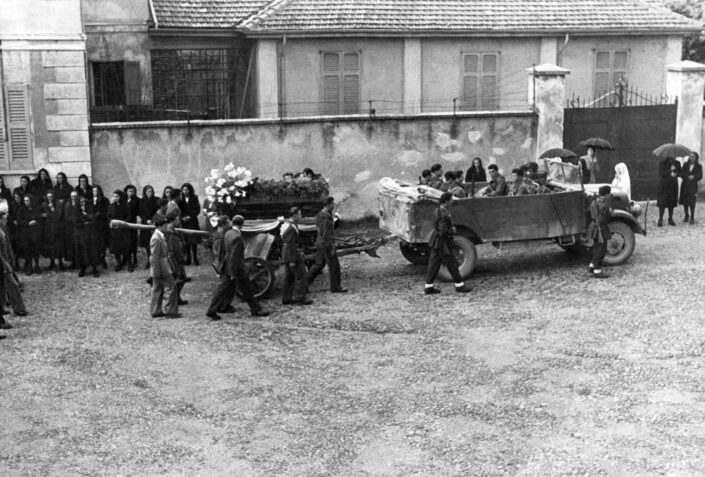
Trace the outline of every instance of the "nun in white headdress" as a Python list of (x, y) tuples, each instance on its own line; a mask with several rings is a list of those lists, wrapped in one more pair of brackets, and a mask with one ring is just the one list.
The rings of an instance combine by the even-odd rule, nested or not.
[(615, 176), (613, 180), (611, 185), (613, 188), (617, 188), (624, 192), (627, 196), (629, 201), (631, 198), (631, 187), (630, 176), (627, 167), (624, 163), (618, 163), (615, 167)]

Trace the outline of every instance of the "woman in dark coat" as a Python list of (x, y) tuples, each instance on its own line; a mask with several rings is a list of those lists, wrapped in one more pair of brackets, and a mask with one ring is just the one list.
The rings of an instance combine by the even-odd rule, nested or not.
[(28, 175), (24, 175), (20, 177), (20, 185), (13, 190), (13, 194), (18, 192), (22, 198), (23, 197), (31, 193), (30, 186), (30, 179)]
[[(130, 218), (128, 222), (131, 223), (136, 224), (139, 211), (140, 202), (137, 196), (137, 188), (131, 184), (126, 186), (123, 191), (125, 195), (125, 202), (130, 212)], [(127, 266), (129, 272), (133, 272), (137, 263), (138, 231), (135, 229), (129, 229), (129, 235), (130, 239)]]
[(659, 227), (663, 225), (663, 217), (665, 209), (668, 209), (668, 221), (669, 225), (675, 226), (673, 219), (673, 209), (678, 205), (678, 183), (677, 179), (680, 173), (680, 163), (673, 158), (667, 157), (659, 162), (659, 175), (660, 179), (657, 197), (657, 205), (659, 209), (659, 218), (657, 224)]
[(4, 178), (0, 175), (0, 198), (7, 200), (8, 206), (10, 206), (13, 200), (13, 195), (9, 188), (7, 188), (4, 182)]
[(30, 192), (34, 197), (35, 203), (39, 205), (44, 202), (47, 192), (53, 190), (53, 184), (47, 170), (43, 168), (38, 171), (37, 177), (30, 182)]
[[(118, 272), (127, 264), (128, 256), (130, 249), (130, 230), (125, 228), (114, 228), (110, 230), (110, 252), (114, 255), (116, 263), (115, 271)], [(108, 219), (113, 220), (130, 221), (130, 210), (125, 201), (124, 192), (118, 189), (113, 192), (113, 201), (110, 205), (108, 211)]]
[(481, 158), (475, 157), (472, 162), (472, 166), (467, 170), (465, 177), (465, 183), (482, 182), (487, 182), (486, 172), (483, 166)]
[(31, 195), (26, 195), (23, 197), (24, 207), (20, 209), (17, 218), (19, 229), (19, 237), (22, 243), (24, 250), (25, 266), (24, 268), (27, 275), (34, 273), (40, 274), (39, 259), (42, 235), (42, 220), (40, 207), (34, 204)]
[[(193, 186), (189, 183), (184, 183), (181, 188), (182, 196), (179, 202), (179, 208), (181, 212), (181, 223), (183, 228), (193, 230), (200, 230), (198, 218), (201, 208), (199, 200), (195, 193)], [(199, 266), (198, 253), (198, 244), (200, 241), (200, 236), (193, 234), (185, 234), (185, 245), (186, 265), (190, 265), (192, 256), (194, 265)]]
[(78, 276), (81, 277), (85, 276), (87, 267), (91, 265), (93, 272), (93, 276), (98, 278), (99, 274), (97, 267), (100, 261), (95, 245), (96, 242), (95, 213), (91, 211), (89, 199), (80, 196), (78, 208), (72, 208), (73, 216), (72, 220), (73, 228), (73, 238), (75, 263), (79, 270)]
[(101, 186), (93, 184), (91, 196), (88, 207), (93, 215), (92, 221), (93, 225), (96, 253), (98, 254), (99, 262), (106, 269), (108, 268), (105, 256), (109, 243), (110, 232), (108, 214), (110, 202), (104, 195)]
[(699, 162), (699, 155), (694, 151), (690, 156), (688, 161), (682, 166), (681, 173), (682, 180), (679, 203), (684, 206), (684, 222), (689, 222), (690, 225), (694, 224), (694, 212), (697, 198), (698, 188), (698, 182), (702, 180), (703, 174), (702, 167)]
[(9, 220), (8, 222), (12, 247), (15, 255), (15, 262), (14, 266), (15, 270), (19, 270), (19, 259), (21, 258), (26, 261), (23, 244), (20, 238), (20, 230), (18, 217), (21, 210), (24, 206), (23, 196), (18, 191), (13, 194), (13, 200), (9, 205)]
[[(142, 224), (148, 225), (152, 225), (153, 223), (152, 219), (159, 208), (159, 200), (154, 193), (154, 188), (150, 185), (146, 185), (143, 189), (143, 194), (140, 200), (138, 215)], [(146, 250), (147, 258), (145, 269), (149, 269), (150, 265), (150, 241), (153, 231), (149, 230), (141, 230), (139, 236), (139, 245)]]
[(58, 267), (60, 271), (65, 271), (65, 266), (63, 262), (64, 238), (65, 233), (64, 228), (63, 207), (55, 203), (55, 197), (53, 191), (47, 191), (45, 201), (41, 206), (43, 222), (43, 234), (42, 236), (43, 254), (50, 259), (50, 264), (47, 270), (54, 270), (58, 261)]
[(75, 257), (75, 250), (74, 237), (75, 233), (74, 228), (74, 219), (76, 215), (76, 211), (80, 209), (80, 197), (76, 191), (72, 191), (70, 194), (69, 199), (63, 206), (64, 232), (64, 246), (63, 255), (66, 260), (71, 262), (70, 269), (74, 269), (79, 265)]
[(62, 206), (66, 204), (69, 200), (71, 191), (73, 191), (73, 188), (68, 182), (66, 174), (63, 172), (59, 172), (56, 176), (56, 183), (53, 188), (54, 196), (55, 201), (57, 206)]
[(89, 201), (89, 205), (92, 198), (92, 187), (89, 183), (88, 178), (85, 174), (81, 174), (78, 179), (78, 184), (75, 189), (80, 197), (86, 197)]

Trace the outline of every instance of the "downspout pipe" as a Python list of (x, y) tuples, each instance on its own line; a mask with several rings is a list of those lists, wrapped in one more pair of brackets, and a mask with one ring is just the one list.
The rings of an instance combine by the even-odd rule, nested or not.
[(149, 7), (150, 11), (154, 24), (154, 29), (158, 29), (159, 28), (158, 21), (155, 11), (153, 3), (153, 0), (148, 0)]
[(563, 53), (566, 47), (567, 47), (570, 40), (569, 32), (566, 32), (565, 39), (562, 46), (559, 51), (557, 60), (558, 66), (563, 66), (562, 63)]

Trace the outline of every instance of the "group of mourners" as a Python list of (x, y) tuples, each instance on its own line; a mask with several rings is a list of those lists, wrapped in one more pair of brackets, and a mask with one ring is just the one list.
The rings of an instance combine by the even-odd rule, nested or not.
[[(683, 206), (684, 212), (684, 221), (694, 225), (695, 209), (698, 190), (698, 183), (703, 177), (703, 172), (698, 153), (693, 152), (684, 164), (674, 158), (668, 157), (659, 162), (659, 175), (660, 179), (657, 197), (657, 204), (659, 211), (657, 226), (663, 226), (664, 211), (668, 210), (668, 224), (672, 226), (676, 225), (673, 219), (674, 208), (679, 204)], [(678, 178), (682, 179), (679, 192)]]
[(489, 164), (486, 171), (481, 158), (475, 157), (470, 168), (465, 172), (461, 170), (449, 171), (444, 172), (441, 164), (435, 164), (429, 169), (423, 170), (419, 183), (444, 192), (450, 192), (452, 198), (465, 198), (469, 196), (474, 196), (476, 185), (484, 187), (482, 195), (487, 197), (500, 196), (513, 196), (546, 193), (551, 191), (546, 184), (545, 178), (539, 174), (539, 168), (537, 162), (531, 161), (519, 167), (512, 169), (513, 181), (508, 183), (496, 164)]

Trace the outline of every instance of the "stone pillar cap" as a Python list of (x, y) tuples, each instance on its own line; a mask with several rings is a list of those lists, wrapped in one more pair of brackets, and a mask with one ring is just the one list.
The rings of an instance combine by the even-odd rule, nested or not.
[(570, 70), (548, 63), (543, 63), (545, 64), (538, 65), (534, 67), (530, 67), (525, 69), (529, 74), (534, 74), (534, 73), (538, 76), (564, 76), (570, 74)]
[(705, 72), (705, 64), (699, 63), (693, 61), (687, 60), (683, 61), (666, 65), (667, 71), (680, 72)]

